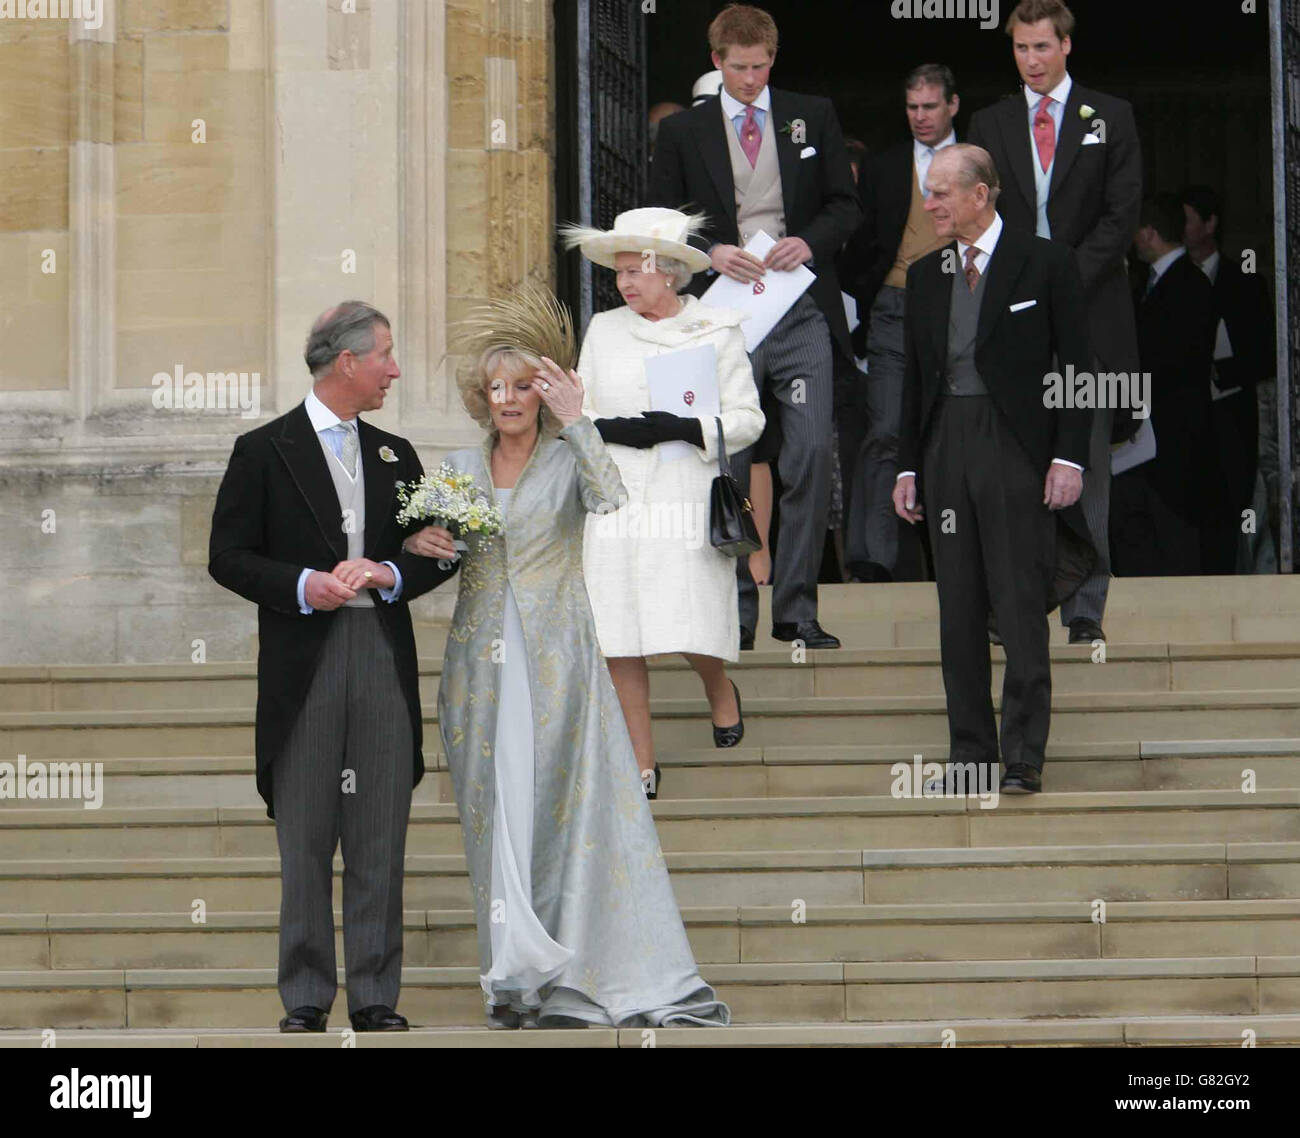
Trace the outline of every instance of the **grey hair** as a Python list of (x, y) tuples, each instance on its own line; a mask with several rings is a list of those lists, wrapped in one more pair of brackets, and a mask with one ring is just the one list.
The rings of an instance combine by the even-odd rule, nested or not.
[(936, 153), (936, 158), (946, 154), (956, 163), (957, 183), (966, 189), (972, 189), (981, 183), (987, 186), (989, 193), (989, 204), (994, 205), (1000, 193), (1000, 180), (996, 166), (989, 152), (981, 147), (971, 144), (956, 143)]
[(390, 321), (384, 314), (366, 302), (353, 300), (343, 302), (322, 314), (313, 325), (308, 337), (304, 351), (304, 358), (311, 374), (318, 379), (329, 368), (343, 351), (350, 351), (360, 357), (375, 349), (374, 324), (378, 322), (391, 329)]
[(664, 256), (655, 256), (655, 270), (669, 276), (675, 292), (681, 292), (690, 282), (694, 274), (692, 270), (682, 261), (676, 258)]

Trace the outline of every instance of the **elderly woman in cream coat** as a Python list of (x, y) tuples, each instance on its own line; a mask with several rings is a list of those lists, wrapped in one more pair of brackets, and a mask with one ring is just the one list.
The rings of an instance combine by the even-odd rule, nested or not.
[[(735, 746), (745, 733), (739, 691), (726, 674), (725, 663), (738, 659), (739, 634), (735, 561), (709, 544), (710, 485), (719, 472), (716, 419), (651, 410), (646, 360), (669, 353), (711, 345), (715, 361), (722, 436), (729, 454), (752, 445), (762, 433), (764, 419), (740, 327), (742, 313), (710, 307), (682, 291), (693, 274), (709, 266), (708, 256), (686, 242), (703, 219), (670, 209), (648, 208), (621, 213), (610, 232), (570, 227), (567, 240), (595, 263), (613, 269), (625, 306), (592, 317), (576, 368), (585, 388), (583, 411), (593, 420), (617, 465), (630, 500), (616, 512), (588, 517), (584, 546), (584, 567), (599, 639), (627, 722), (648, 798), (657, 797), (660, 777), (651, 739), (647, 656), (681, 652), (701, 678), (711, 711), (715, 747)], [(686, 455), (664, 443), (690, 444)]]

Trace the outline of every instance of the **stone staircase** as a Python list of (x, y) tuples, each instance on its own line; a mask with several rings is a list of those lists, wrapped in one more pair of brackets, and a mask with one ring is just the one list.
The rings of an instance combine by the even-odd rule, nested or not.
[[(1228, 1045), (1300, 1042), (1300, 582), (1295, 577), (1115, 581), (1106, 622), (1113, 644), (1069, 647), (1054, 627), (1054, 720), (1043, 795), (998, 801), (893, 796), (895, 763), (943, 761), (948, 750), (932, 585), (824, 587), (821, 616), (847, 647), (802, 658), (763, 636), (734, 672), (745, 699), (747, 738), (732, 752), (708, 748), (708, 713), (694, 676), (679, 659), (653, 666), (655, 729), (665, 785), (653, 812), (700, 971), (732, 1006), (736, 1026), (726, 1030), (657, 1030), (655, 1045)], [(279, 1037), (275, 970), (279, 891), (275, 836), (251, 780), (254, 670), (252, 664), (0, 668), (0, 762), (103, 762), (103, 807), (89, 810), (80, 801), (0, 799), (0, 1045), (33, 1046), (47, 1027), (82, 1044), (338, 1046), (346, 1008), (341, 993), (327, 1038)], [(438, 749), (434, 711), (444, 627), (419, 624), (429, 766), (413, 807), (408, 840), (403, 1010), (416, 1028), (409, 1036), (366, 1039), (384, 1045), (643, 1046), (642, 1030), (487, 1032), (478, 991), (474, 929), (456, 809)]]

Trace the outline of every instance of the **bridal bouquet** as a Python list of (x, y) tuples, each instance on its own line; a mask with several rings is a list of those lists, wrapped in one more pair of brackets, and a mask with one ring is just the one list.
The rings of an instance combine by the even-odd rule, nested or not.
[[(503, 520), (499, 507), (476, 489), (473, 475), (458, 471), (444, 462), (435, 473), (426, 473), (415, 483), (396, 482), (396, 495), (400, 506), (396, 519), (403, 527), (421, 521), (442, 527), (452, 532), (457, 550), (466, 551), (469, 547), (462, 539), (468, 535), (492, 536), (501, 532)], [(439, 558), (439, 568), (448, 569), (452, 563)]]

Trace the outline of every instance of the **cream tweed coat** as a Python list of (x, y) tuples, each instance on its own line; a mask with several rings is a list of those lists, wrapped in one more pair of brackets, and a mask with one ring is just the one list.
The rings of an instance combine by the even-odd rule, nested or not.
[[(584, 571), (602, 653), (608, 658), (690, 652), (736, 661), (739, 636), (735, 561), (709, 544), (709, 492), (719, 468), (714, 418), (702, 417), (704, 448), (681, 460), (669, 461), (662, 445), (644, 449), (608, 445), (629, 496), (625, 505), (610, 514), (588, 516), (584, 541)], [(693, 296), (683, 295), (684, 309), (673, 318), (651, 321), (624, 307), (594, 315), (588, 327), (577, 369), (585, 388), (583, 412), (592, 419), (637, 415), (650, 408), (645, 365), (646, 358), (710, 343), (715, 347), (723, 435), (729, 455), (755, 443), (762, 432), (764, 419), (739, 324), (743, 317), (739, 312), (706, 306)]]

